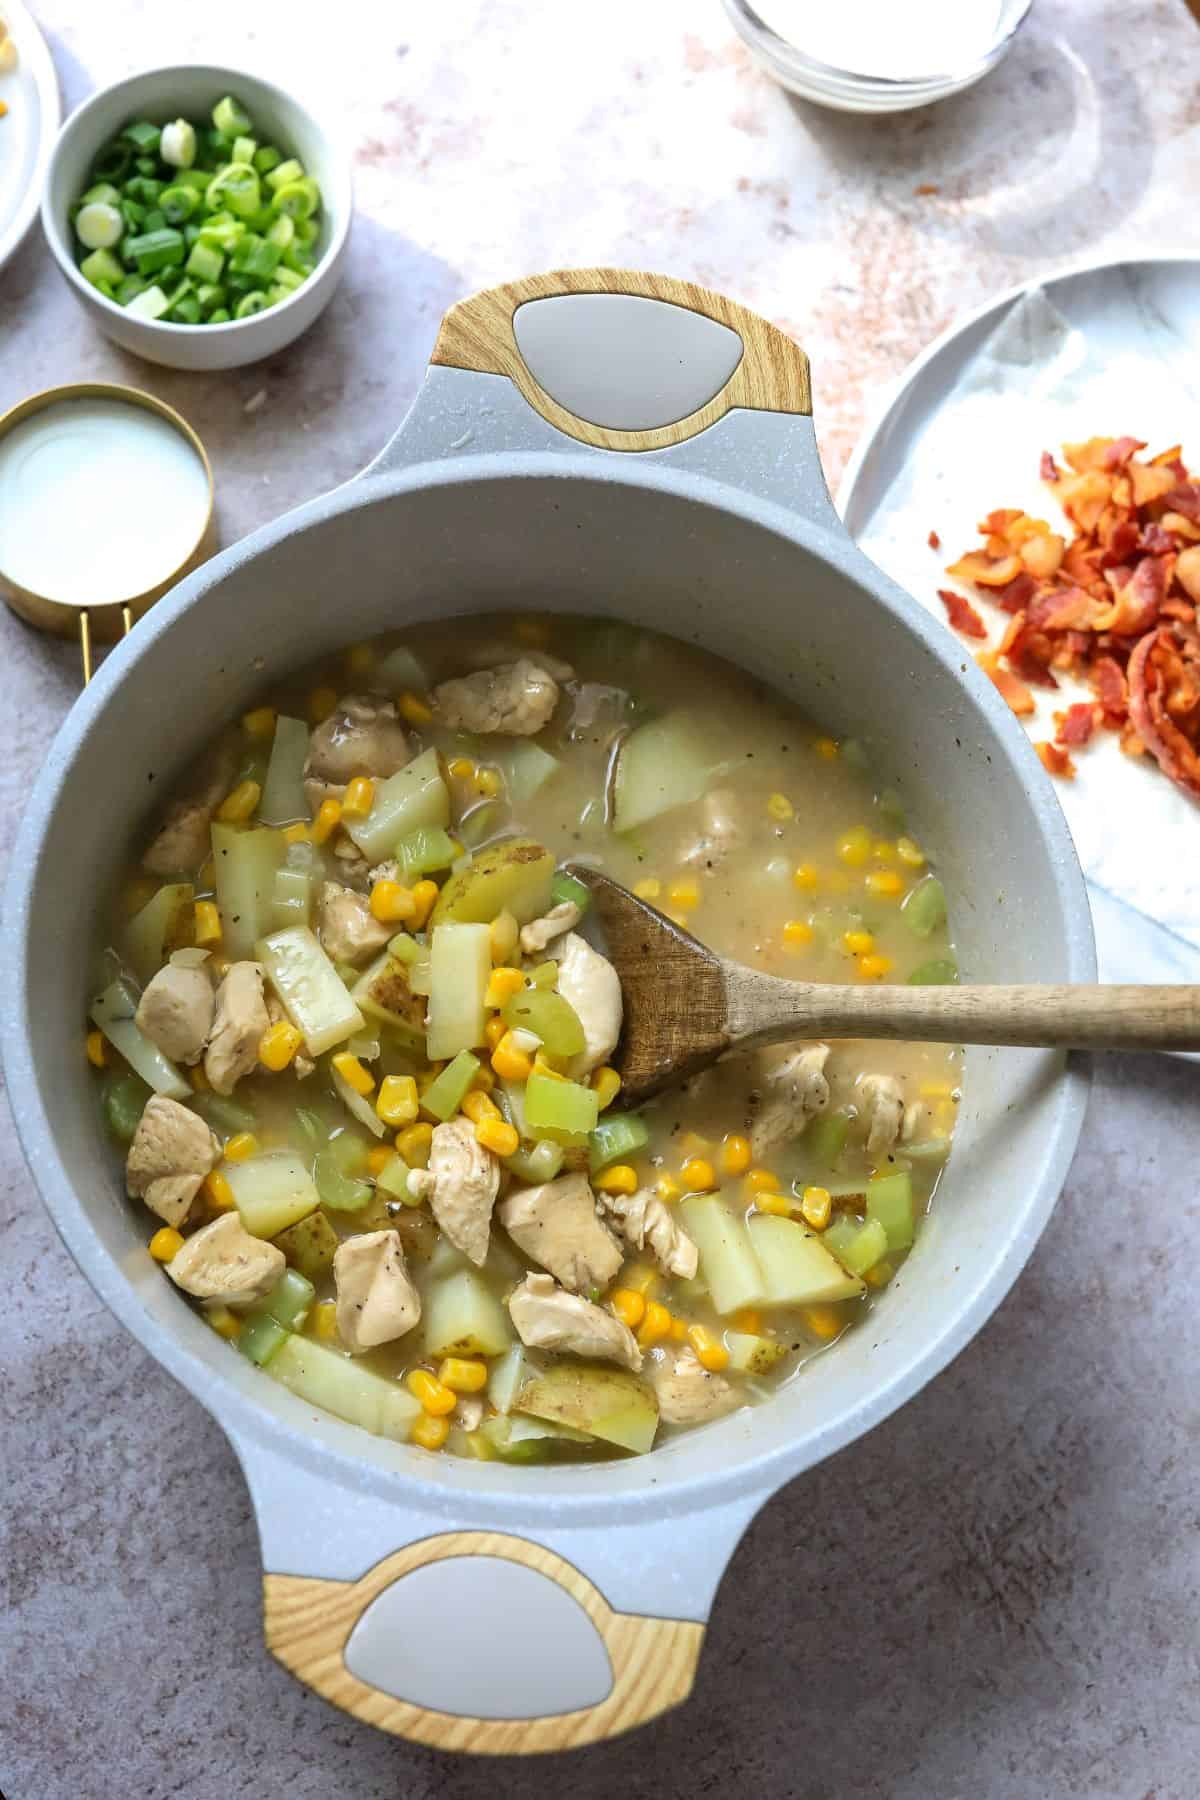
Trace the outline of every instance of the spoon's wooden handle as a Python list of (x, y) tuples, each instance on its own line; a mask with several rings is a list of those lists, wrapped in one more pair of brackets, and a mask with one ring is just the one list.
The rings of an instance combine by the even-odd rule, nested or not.
[(1200, 986), (1183, 984), (1160, 986), (1085, 985), (1033, 986), (844, 986), (790, 982), (726, 964), (728, 1020), (732, 1042), (747, 1047), (795, 1038), (892, 1038), (932, 1042), (1107, 1050), (1200, 1050)]

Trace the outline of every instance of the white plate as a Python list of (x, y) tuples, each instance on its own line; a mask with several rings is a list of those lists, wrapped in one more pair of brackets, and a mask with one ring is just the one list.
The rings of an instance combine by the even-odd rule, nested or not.
[(21, 0), (0, 0), (0, 14), (17, 49), (17, 67), (8, 73), (0, 72), (0, 96), (9, 110), (0, 121), (0, 269), (18, 249), (37, 214), (48, 158), (61, 121), (61, 104), (57, 80), (50, 53), (41, 32)]
[[(1156, 449), (1181, 440), (1193, 471), (1200, 463), (1200, 259), (1183, 255), (1076, 267), (1011, 290), (951, 328), (918, 357), (890, 391), (850, 461), (838, 499), (845, 526), (875, 560), (941, 617), (935, 588), (946, 583), (942, 566), (977, 541), (972, 522), (995, 506), (1021, 505), (1044, 512), (1051, 504), (1036, 477), (1039, 453), (1073, 439), (1129, 431), (1148, 437)], [(1200, 857), (1200, 810), (1152, 766), (1123, 756), (1114, 736), (1081, 753), (1077, 781), (1056, 784), (1089, 881), (1102, 980), (1200, 982), (1200, 911), (1189, 870)], [(1039, 290), (1066, 327), (1053, 342), (1029, 324)], [(937, 555), (925, 543), (931, 527), (943, 538)], [(1039, 716), (1033, 734), (1049, 736), (1048, 718)], [(1063, 691), (1040, 712), (1078, 696)]]

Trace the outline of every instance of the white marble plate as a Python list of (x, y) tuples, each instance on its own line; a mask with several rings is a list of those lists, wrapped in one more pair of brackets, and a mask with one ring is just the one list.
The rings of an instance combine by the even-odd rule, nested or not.
[(17, 49), (17, 65), (11, 72), (0, 72), (0, 98), (9, 110), (0, 121), (0, 269), (22, 243), (38, 211), (47, 163), (61, 120), (61, 105), (56, 75), (48, 47), (36, 23), (20, 0), (0, 0), (0, 14)]
[[(1191, 469), (1200, 468), (1200, 259), (1180, 256), (1081, 267), (1012, 290), (946, 332), (916, 359), (889, 394), (851, 459), (838, 500), (846, 526), (867, 553), (944, 621), (936, 589), (950, 584), (943, 566), (978, 541), (974, 522), (995, 506), (1020, 506), (1053, 517), (1053, 502), (1038, 476), (1039, 452), (1072, 440), (1131, 432), (1159, 449), (1181, 441)], [(1077, 757), (1076, 781), (1055, 783), (1091, 890), (1102, 980), (1200, 982), (1200, 806), (1163, 777), (1151, 760), (1125, 757), (1114, 735), (1104, 734)], [(1089, 692), (1069, 685), (1043, 696), (1029, 730), (1036, 739), (1052, 735), (1050, 712)], [(939, 551), (927, 545), (931, 528), (941, 537)]]

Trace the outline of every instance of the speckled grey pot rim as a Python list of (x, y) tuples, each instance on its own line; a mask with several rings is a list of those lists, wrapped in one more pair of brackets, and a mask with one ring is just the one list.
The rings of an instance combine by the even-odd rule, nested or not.
[(536, 1526), (569, 1517), (574, 1524), (633, 1522), (653, 1491), (656, 1516), (683, 1514), (745, 1495), (767, 1494), (880, 1423), (949, 1363), (989, 1319), (1029, 1259), (1061, 1191), (1082, 1125), (1089, 1083), (1086, 1065), (1070, 1060), (1059, 1077), (1055, 1128), (1047, 1142), (1040, 1179), (1030, 1190), (985, 1278), (948, 1308), (942, 1329), (856, 1406), (816, 1434), (708, 1472), (675, 1479), (657, 1458), (538, 1471), (537, 1484), (526, 1484), (527, 1472), (478, 1463), (466, 1465), (470, 1477), (487, 1472), (487, 1486), (462, 1477), (442, 1458), (429, 1479), (373, 1460), (365, 1433), (333, 1420), (325, 1443), (287, 1425), (226, 1380), (145, 1312), (113, 1257), (104, 1250), (59, 1158), (24, 1029), (29, 1001), (24, 956), (18, 957), (37, 884), (42, 841), (62, 781), (85, 749), (89, 730), (153, 642), (237, 566), (324, 519), (409, 490), (496, 480), (531, 479), (598, 482), (656, 489), (761, 526), (828, 562), (895, 614), (985, 715), (1009, 761), (1008, 775), (1021, 781), (1039, 832), (1068, 942), (1071, 981), (1095, 979), (1094, 951), (1085, 891), (1064, 817), (1047, 779), (1026, 784), (1028, 741), (995, 690), (973, 663), (962, 674), (960, 647), (928, 613), (865, 559), (842, 532), (829, 530), (785, 508), (698, 473), (667, 467), (651, 454), (617, 461), (595, 453), (492, 452), (364, 474), (259, 529), (182, 581), (109, 657), (59, 729), (24, 811), (5, 895), (3, 936), (14, 945), (15, 979), (0, 1008), (0, 1043), (18, 1135), (45, 1204), (65, 1244), (93, 1288), (135, 1336), (239, 1440), (253, 1440), (325, 1478), (444, 1517), (469, 1511), (476, 1522)]

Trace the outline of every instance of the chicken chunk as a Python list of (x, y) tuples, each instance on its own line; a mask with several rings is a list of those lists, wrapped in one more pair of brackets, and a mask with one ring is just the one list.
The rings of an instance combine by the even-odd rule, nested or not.
[(529, 1258), (549, 1271), (562, 1286), (578, 1294), (608, 1287), (624, 1259), (617, 1241), (597, 1214), (597, 1203), (586, 1175), (576, 1171), (539, 1186), (516, 1190), (501, 1203), (497, 1215), (512, 1239)]
[(735, 1386), (719, 1374), (705, 1370), (692, 1347), (686, 1346), (675, 1352), (667, 1352), (660, 1358), (656, 1356), (648, 1372), (658, 1400), (660, 1419), (669, 1424), (694, 1425), (722, 1416), (743, 1403), (743, 1397)]
[(745, 829), (738, 812), (737, 795), (730, 789), (721, 788), (712, 790), (704, 796), (701, 805), (703, 828), (701, 835), (683, 854), (682, 861), (696, 867), (715, 869), (744, 841)]
[(377, 920), (371, 911), (367, 897), (336, 882), (327, 881), (322, 884), (318, 899), (318, 925), (321, 942), (327, 954), (336, 961), (358, 967), (384, 947), (393, 933), (394, 928)]
[(163, 876), (195, 873), (209, 856), (211, 849), (210, 825), (214, 811), (227, 792), (234, 773), (234, 762), (231, 750), (223, 749), (207, 759), (184, 795), (170, 804), (157, 834), (142, 857), (143, 867), (151, 873)]
[(598, 1205), (615, 1223), (631, 1248), (639, 1251), (647, 1249), (660, 1269), (667, 1275), (689, 1280), (695, 1276), (698, 1265), (698, 1248), (680, 1227), (667, 1204), (650, 1189), (644, 1187), (632, 1196), (600, 1192), (597, 1196)]
[(759, 1162), (781, 1145), (802, 1134), (810, 1118), (826, 1110), (830, 1096), (829, 1084), (823, 1072), (830, 1051), (827, 1045), (819, 1044), (789, 1054), (768, 1073), (753, 1105), (750, 1136), (753, 1156)]
[(212, 981), (205, 963), (196, 965), (171, 961), (152, 977), (143, 990), (135, 1016), (136, 1025), (168, 1059), (192, 1066), (199, 1061), (212, 1026), (215, 1002)]
[(238, 1080), (257, 1065), (258, 1045), (271, 1023), (265, 1002), (262, 968), (257, 962), (241, 961), (231, 965), (217, 989), (215, 1014), (204, 1061), (205, 1073), (213, 1090), (222, 1095), (232, 1094)]
[(176, 1101), (156, 1094), (147, 1103), (130, 1144), (126, 1165), (126, 1186), (130, 1195), (144, 1200), (149, 1209), (171, 1226), (178, 1226), (185, 1218), (202, 1183), (221, 1156), (221, 1146), (212, 1131), (198, 1115)]
[(465, 660), (473, 670), (486, 670), (523, 661), (534, 665), (560, 683), (572, 680), (576, 671), (570, 663), (544, 650), (521, 647), (515, 643), (507, 644), (497, 640), (482, 643), (468, 653)]
[(352, 777), (365, 776), (380, 780), (397, 772), (408, 760), (407, 739), (394, 703), (376, 696), (349, 695), (342, 698), (332, 713), (313, 729), (303, 772), (306, 798), (314, 815), (325, 798), (340, 798)]
[(585, 1049), (572, 1059), (570, 1075), (577, 1080), (605, 1062), (615, 1047), (620, 1035), (623, 1012), (620, 983), (614, 966), (578, 934), (571, 932), (562, 939), (558, 947), (558, 992), (573, 1008), (584, 1030)]
[(337, 1297), (336, 1319), (339, 1335), (351, 1351), (360, 1352), (400, 1337), (418, 1325), (421, 1315), (421, 1300), (408, 1274), (400, 1234), (392, 1229), (356, 1235), (342, 1242), (334, 1255), (333, 1271)]
[(473, 733), (527, 736), (539, 732), (554, 713), (560, 692), (554, 677), (531, 658), (524, 656), (515, 661), (442, 683), (434, 691), (434, 702), (442, 724)]
[(631, 1331), (613, 1313), (557, 1286), (550, 1275), (530, 1273), (509, 1297), (508, 1306), (515, 1328), (526, 1347), (544, 1349), (614, 1362), (636, 1372), (642, 1367), (642, 1354)]
[(408, 1189), (414, 1197), (429, 1198), (435, 1221), (449, 1241), (479, 1267), (483, 1265), (489, 1249), (491, 1213), (499, 1190), (500, 1161), (478, 1141), (470, 1121), (460, 1118), (433, 1128), (428, 1169), (411, 1172)]
[(857, 1089), (863, 1100), (868, 1130), (866, 1146), (869, 1155), (882, 1156), (891, 1149), (900, 1135), (904, 1119), (904, 1099), (902, 1087), (895, 1077), (884, 1074), (865, 1074), (858, 1080)]
[(459, 1395), (457, 1404), (451, 1417), (453, 1424), (468, 1433), (477, 1429), (482, 1422), (485, 1411), (485, 1400), (481, 1394), (467, 1394)]
[(581, 908), (574, 901), (564, 901), (555, 906), (545, 915), (522, 928), (520, 934), (520, 947), (525, 956), (540, 955), (554, 939), (572, 930), (582, 916)]
[(230, 1304), (247, 1303), (263, 1298), (275, 1286), (287, 1267), (284, 1253), (276, 1245), (248, 1234), (235, 1212), (226, 1213), (191, 1236), (166, 1267), (166, 1272), (177, 1286), (196, 1297)]

